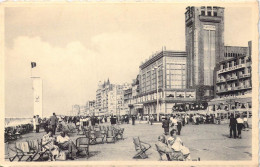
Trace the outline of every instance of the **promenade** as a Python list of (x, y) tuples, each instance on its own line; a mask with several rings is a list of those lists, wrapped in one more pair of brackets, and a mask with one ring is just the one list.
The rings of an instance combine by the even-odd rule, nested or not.
[[(246, 131), (242, 131), (242, 139), (237, 139), (229, 138), (229, 129), (228, 124), (217, 125), (215, 124), (203, 124), (199, 125), (187, 125), (182, 128), (181, 135), (180, 137), (185, 145), (190, 149), (192, 160), (200, 157), (201, 161), (220, 160), (251, 160), (252, 156), (251, 142), (252, 130)], [(158, 161), (159, 157), (154, 144), (156, 143), (158, 136), (162, 134), (163, 130), (160, 122), (153, 125), (150, 125), (144, 122), (139, 124), (137, 120), (136, 125), (127, 124), (123, 124), (119, 127), (125, 128), (124, 135), (124, 140), (120, 140), (115, 143), (90, 145), (90, 156), (87, 158), (78, 158), (73, 161)], [(147, 143), (151, 144), (152, 148), (147, 151), (149, 157), (146, 159), (139, 159), (137, 160), (132, 158), (136, 153), (133, 142), (133, 137), (139, 136), (141, 140)], [(33, 133), (25, 134), (22, 138), (17, 140), (18, 141), (29, 139), (41, 138), (45, 134), (42, 129), (39, 134)], [(76, 138), (82, 136), (75, 133), (71, 135), (72, 140), (76, 141)], [(14, 147), (15, 140), (14, 142), (10, 142), (9, 147)], [(102, 125), (109, 125), (107, 123)]]

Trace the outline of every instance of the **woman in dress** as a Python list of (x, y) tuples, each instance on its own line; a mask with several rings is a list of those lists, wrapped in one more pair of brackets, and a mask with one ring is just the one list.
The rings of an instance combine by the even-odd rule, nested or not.
[(49, 152), (50, 159), (54, 161), (55, 161), (57, 157), (59, 154), (59, 147), (55, 145), (54, 144), (54, 138), (52, 136), (52, 130), (48, 130), (46, 134), (43, 136), (42, 141), (43, 148), (44, 152), (46, 149), (48, 153)]

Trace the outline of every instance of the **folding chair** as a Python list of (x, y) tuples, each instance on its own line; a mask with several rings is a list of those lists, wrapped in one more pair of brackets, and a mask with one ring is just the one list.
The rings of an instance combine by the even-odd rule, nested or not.
[(133, 140), (133, 142), (135, 146), (135, 149), (138, 153), (132, 158), (141, 158), (143, 159), (148, 158), (148, 157), (145, 152), (152, 147), (151, 146), (151, 145), (147, 143), (140, 141), (139, 137), (134, 137)]
[(21, 161), (24, 156), (28, 156), (29, 157), (25, 160), (27, 161), (31, 159), (34, 154), (35, 153), (30, 151), (32, 150), (30, 150), (28, 142), (24, 141), (26, 142), (16, 142), (15, 146), (15, 150), (16, 154), (14, 157), (9, 159), (11, 162), (17, 157), (19, 162), (20, 161)]
[(156, 144), (155, 144), (157, 152), (159, 153), (160, 159), (161, 161), (162, 159), (162, 155), (164, 155), (165, 154), (167, 158), (168, 161), (171, 161), (169, 154), (169, 153), (162, 151), (158, 145)]
[(7, 142), (3, 144), (5, 145), (5, 153), (4, 156), (5, 154), (5, 159), (9, 159), (10, 158), (9, 149), (9, 143)]
[(89, 138), (85, 137), (80, 137), (76, 139), (76, 145), (77, 149), (81, 151), (81, 150), (86, 152), (86, 155), (89, 156), (89, 146), (90, 142)]
[(108, 139), (111, 139), (111, 142), (115, 143), (115, 139), (116, 141), (115, 136), (115, 135), (113, 130), (108, 130), (106, 136), (106, 142), (108, 143), (109, 142)]
[(27, 140), (29, 146), (30, 152), (34, 154), (35, 155), (32, 155), (30, 160), (33, 161), (31, 160), (35, 160), (34, 159), (38, 154), (41, 158), (41, 152), (42, 154), (41, 149), (41, 145), (37, 139), (33, 140)]

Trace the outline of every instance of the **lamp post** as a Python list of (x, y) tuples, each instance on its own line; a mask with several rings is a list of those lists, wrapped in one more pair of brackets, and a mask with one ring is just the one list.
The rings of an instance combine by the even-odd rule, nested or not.
[(154, 67), (154, 69), (156, 72), (156, 86), (157, 94), (156, 95), (157, 99), (156, 97), (157, 103), (156, 109), (157, 115), (157, 121), (159, 121), (159, 112), (160, 114), (159, 109), (159, 95), (158, 97), (159, 89), (159, 81), (158, 70), (161, 68), (163, 71), (163, 67), (161, 66), (157, 66), (159, 67)]

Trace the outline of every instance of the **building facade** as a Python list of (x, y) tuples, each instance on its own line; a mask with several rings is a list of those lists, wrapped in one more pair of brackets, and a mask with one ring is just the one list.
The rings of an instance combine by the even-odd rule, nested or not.
[(124, 87), (123, 92), (124, 101), (123, 99), (124, 104), (123, 105), (125, 113), (129, 115), (131, 114), (130, 111), (129, 105), (131, 104), (132, 96), (132, 85), (127, 85), (129, 86)]
[(187, 63), (187, 88), (196, 89), (197, 100), (201, 101), (210, 99), (214, 98), (214, 69), (218, 63), (224, 59), (224, 8), (212, 6), (203, 6), (201, 7), (187, 7), (185, 15), (185, 31), (186, 41)]
[(102, 84), (103, 83), (99, 82), (98, 88), (96, 92), (96, 101), (95, 106), (96, 114), (94, 115), (108, 115), (112, 114), (115, 115), (124, 114), (125, 112), (123, 105), (124, 105), (123, 100), (123, 87), (125, 86), (121, 85), (111, 84), (109, 80), (109, 78), (107, 81)]
[(112, 85), (110, 83), (109, 78), (106, 82), (105, 80), (104, 83), (99, 82), (98, 88), (96, 92), (96, 113), (101, 115), (103, 115), (103, 114), (108, 112), (108, 93), (110, 90)]
[(124, 98), (123, 89), (123, 85), (116, 85), (112, 84), (110, 89), (108, 93), (108, 112), (105, 114), (114, 115), (125, 115), (126, 113), (126, 111), (124, 109), (124, 103), (123, 96)]
[(251, 70), (252, 72), (251, 65), (252, 65), (251, 56), (252, 45), (250, 40), (247, 47), (233, 47), (232, 51), (229, 50), (228, 54), (225, 53), (225, 55), (231, 55), (225, 60), (220, 62), (217, 66), (215, 75), (216, 79), (215, 94), (215, 98), (210, 102), (210, 106), (209, 110), (218, 112), (217, 113), (226, 117), (230, 114), (235, 112), (246, 113), (248, 116), (251, 112), (252, 104), (252, 75)]
[(140, 106), (142, 105), (142, 110), (139, 110), (139, 114), (144, 115), (148, 115), (152, 114), (158, 121), (160, 115), (167, 114), (171, 114), (173, 106), (177, 103), (187, 103), (195, 101), (195, 90), (186, 88), (186, 67), (186, 56), (187, 58), (186, 52), (176, 51), (168, 51), (164, 50), (154, 55), (140, 65), (139, 70), (139, 92), (136, 101), (135, 105)]
[(90, 100), (92, 101), (87, 101), (86, 106), (86, 114), (84, 115), (89, 115), (90, 116), (95, 115), (96, 108), (96, 104), (95, 100)]

